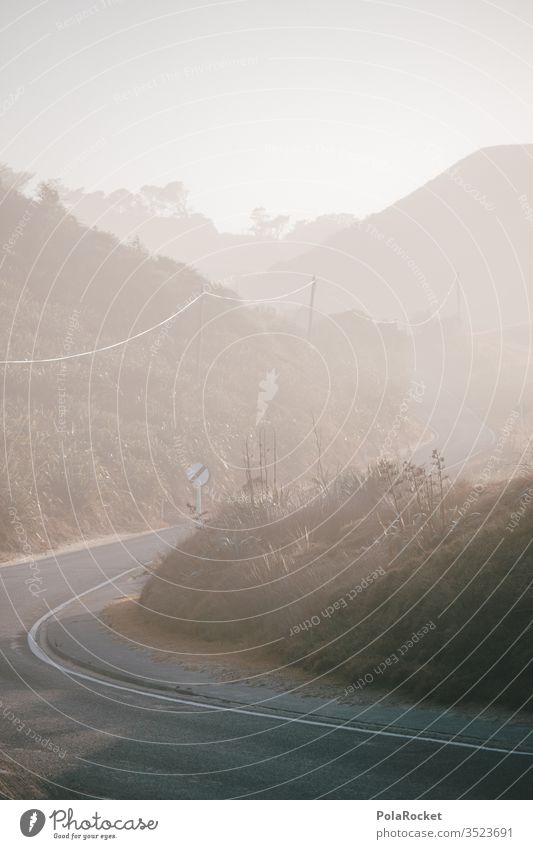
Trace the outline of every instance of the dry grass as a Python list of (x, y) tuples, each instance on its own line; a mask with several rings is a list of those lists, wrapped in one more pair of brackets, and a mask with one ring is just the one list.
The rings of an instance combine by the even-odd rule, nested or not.
[[(531, 609), (531, 517), (527, 513), (513, 532), (506, 528), (523, 492), (533, 483), (533, 478), (490, 485), (471, 502), (472, 484), (465, 481), (445, 488), (443, 500), (434, 499), (433, 515), (419, 515), (420, 502), (413, 487), (397, 491), (395, 500), (384, 476), (375, 469), (361, 481), (342, 479), (324, 493), (299, 492), (285, 507), (270, 503), (233, 505), (220, 510), (216, 527), (199, 531), (182, 551), (172, 553), (148, 580), (141, 597), (146, 623), (174, 636), (176, 647), (193, 639), (223, 648), (246, 647), (277, 641), (269, 649), (274, 662), (296, 663), (319, 676), (328, 676), (344, 688), (371, 672), (374, 686), (448, 703), (458, 700), (521, 706), (528, 693), (526, 667), (529, 660)], [(430, 621), (436, 626), (379, 678), (373, 670), (401, 648), (408, 638)], [(337, 604), (372, 573), (375, 577), (347, 603)], [(295, 632), (293, 627), (308, 620), (313, 625)]]

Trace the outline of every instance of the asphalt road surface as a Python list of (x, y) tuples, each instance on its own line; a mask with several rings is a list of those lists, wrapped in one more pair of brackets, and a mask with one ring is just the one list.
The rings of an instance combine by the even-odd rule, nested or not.
[(28, 648), (27, 634), (37, 620), (60, 603), (136, 565), (148, 563), (187, 530), (181, 528), (63, 554), (31, 564), (27, 562), (0, 568), (2, 590), (0, 630), (0, 789), (22, 798), (210, 799), (227, 798), (386, 798), (390, 799), (529, 798), (533, 775), (533, 757), (481, 751), (434, 742), (422, 742), (297, 723), (283, 716), (265, 717), (200, 708), (144, 695), (129, 688), (122, 690), (72, 676), (41, 662)]

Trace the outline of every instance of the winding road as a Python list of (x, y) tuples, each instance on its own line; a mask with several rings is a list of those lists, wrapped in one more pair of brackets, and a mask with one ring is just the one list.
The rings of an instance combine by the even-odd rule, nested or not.
[(22, 798), (210, 799), (229, 798), (278, 798), (289, 799), (332, 798), (444, 799), (467, 798), (528, 798), (533, 774), (533, 755), (508, 751), (480, 750), (475, 746), (392, 733), (363, 730), (350, 723), (309, 717), (309, 702), (295, 697), (292, 704), (301, 707), (301, 713), (260, 708), (261, 690), (253, 689), (255, 709), (224, 705), (204, 695), (165, 694), (43, 661), (27, 636), (40, 619), (66, 601), (97, 586), (111, 598), (123, 593), (128, 570), (137, 570), (190, 531), (182, 527), (62, 553), (45, 559), (0, 567), (2, 617), (0, 627), (0, 783)]

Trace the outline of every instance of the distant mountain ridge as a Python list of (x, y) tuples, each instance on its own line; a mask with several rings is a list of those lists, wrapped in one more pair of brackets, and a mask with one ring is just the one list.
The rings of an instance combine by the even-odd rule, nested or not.
[(325, 242), (286, 262), (278, 263), (270, 269), (269, 288), (278, 294), (295, 288), (314, 274), (318, 277), (317, 308), (326, 311), (353, 308), (378, 318), (418, 323), (432, 316), (446, 317), (460, 309), (465, 324), (477, 332), (530, 321), (533, 288), (533, 144), (486, 148), (470, 155), (388, 208), (334, 234)]
[(533, 234), (533, 145), (508, 145), (482, 149), (465, 158), (392, 205), (359, 221), (351, 214), (325, 215), (311, 221), (300, 221), (290, 227), (287, 215), (270, 216), (262, 208), (252, 211), (250, 232), (241, 234), (220, 232), (208, 217), (189, 208), (185, 186), (177, 180), (164, 186), (145, 185), (136, 193), (122, 188), (109, 194), (56, 187), (63, 205), (86, 226), (115, 234), (122, 242), (145, 245), (150, 253), (166, 256), (197, 270), (201, 275), (238, 291), (245, 298), (261, 300), (286, 296), (289, 308), (308, 303), (308, 291), (292, 295), (317, 275), (315, 309), (328, 314), (352, 309), (382, 321), (393, 321), (417, 327), (431, 319), (446, 319), (459, 312), (465, 327), (480, 332), (531, 322), (533, 262), (530, 246)]
[(107, 194), (102, 191), (87, 192), (83, 189), (72, 190), (56, 183), (62, 203), (84, 224), (111, 232), (123, 240), (139, 239), (151, 252), (165, 255), (196, 268), (201, 273), (216, 281), (225, 280), (233, 285), (239, 281), (235, 278), (264, 271), (275, 262), (287, 261), (301, 253), (305, 244), (324, 242), (335, 233), (356, 222), (356, 218), (348, 214), (323, 215), (313, 220), (301, 220), (290, 226), (288, 216), (279, 215), (271, 218), (263, 207), (252, 211), (249, 233), (220, 232), (210, 218), (189, 208), (186, 190), (182, 182), (175, 181), (163, 186), (145, 185), (135, 193), (123, 188)]

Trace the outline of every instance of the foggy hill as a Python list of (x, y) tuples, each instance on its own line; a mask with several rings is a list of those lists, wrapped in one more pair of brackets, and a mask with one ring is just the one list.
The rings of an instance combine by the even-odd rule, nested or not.
[[(177, 521), (188, 515), (189, 484), (185, 472), (192, 461), (201, 460), (210, 470), (210, 492), (205, 501), (210, 511), (221, 500), (238, 497), (243, 487), (243, 444), (247, 446), (252, 476), (268, 466), (270, 478), (275, 451), (278, 486), (317, 474), (317, 440), (321, 440), (320, 458), (325, 474), (352, 461), (364, 466), (380, 449), (378, 434), (387, 432), (409, 384), (409, 356), (393, 337), (388, 355), (375, 334), (352, 342), (343, 334), (331, 341), (317, 323), (314, 344), (277, 310), (243, 304), (230, 289), (212, 286), (190, 267), (167, 257), (149, 255), (140, 242), (125, 244), (109, 233), (85, 226), (65, 210), (54, 187), (42, 185), (35, 197), (23, 192), (27, 179), (5, 167), (0, 171), (0, 288), (2, 295), (0, 330), (4, 407), (3, 464), (0, 486), (0, 555), (17, 551), (21, 544), (7, 510), (12, 505), (25, 520), (26, 535), (36, 551), (72, 538)], [(423, 430), (413, 408), (393, 431), (392, 447), (417, 440)], [(392, 355), (398, 366), (392, 381), (386, 365)]]
[[(530, 249), (533, 236), (533, 145), (488, 147), (467, 157), (395, 204), (332, 236), (326, 242), (287, 262), (273, 265), (268, 276), (268, 290), (278, 293), (294, 289), (315, 273), (319, 279), (316, 302), (319, 309), (330, 311), (351, 307), (379, 318), (418, 322), (440, 311), (440, 317), (451, 316), (457, 310), (456, 271), (463, 295), (461, 308), (467, 323), (476, 331), (525, 322), (529, 315), (529, 300), (533, 295), (533, 256)], [(249, 291), (259, 292), (265, 287), (265, 281), (258, 278)]]
[(346, 214), (323, 215), (313, 220), (301, 220), (290, 226), (289, 217), (284, 215), (270, 216), (261, 208), (252, 211), (249, 231), (244, 233), (221, 232), (212, 220), (200, 212), (190, 209), (185, 188), (181, 182), (175, 181), (164, 186), (144, 185), (136, 193), (122, 188), (107, 194), (102, 191), (71, 190), (61, 185), (57, 186), (62, 202), (84, 224), (112, 232), (121, 239), (139, 238), (149, 251), (166, 255), (195, 267), (213, 281), (263, 272), (274, 263), (288, 261), (302, 252), (306, 245), (320, 243), (356, 220), (353, 216)]
[(41, 320), (46, 321), (46, 312), (56, 303), (82, 307), (87, 320), (90, 315), (100, 334), (112, 334), (115, 340), (139, 332), (166, 318), (199, 293), (206, 282), (196, 271), (167, 257), (149, 255), (138, 241), (127, 244), (120, 243), (116, 237), (99, 229), (84, 226), (66, 210), (52, 185), (42, 184), (35, 195), (24, 190), (30, 175), (19, 175), (4, 166), (0, 170), (0, 244), (2, 248), (2, 277), (18, 287), (26, 297), (35, 299), (42, 304)]

